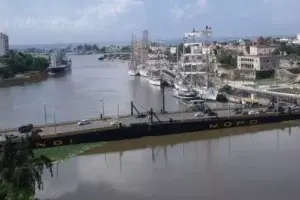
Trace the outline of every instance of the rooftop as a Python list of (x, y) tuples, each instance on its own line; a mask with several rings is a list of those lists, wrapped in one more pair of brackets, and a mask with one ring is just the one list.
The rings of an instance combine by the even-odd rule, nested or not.
[(279, 45), (253, 45), (249, 47), (263, 48), (277, 48), (281, 46)]
[(237, 56), (240, 57), (245, 57), (258, 58), (264, 58), (277, 57), (276, 55), (245, 55), (241, 56)]

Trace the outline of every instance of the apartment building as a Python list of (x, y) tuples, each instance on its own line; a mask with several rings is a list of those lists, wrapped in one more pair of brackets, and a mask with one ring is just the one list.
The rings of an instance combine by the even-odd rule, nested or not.
[(272, 55), (273, 53), (279, 46), (268, 46), (262, 45), (259, 45), (255, 46), (250, 46), (250, 55)]
[(269, 55), (267, 56), (256, 56), (250, 55), (248, 56), (238, 56), (237, 61), (237, 68), (240, 69), (249, 69), (257, 71), (271, 71), (277, 69), (279, 66), (279, 58), (276, 56)]
[(0, 56), (6, 55), (9, 51), (9, 39), (8, 35), (4, 34), (5, 33), (0, 33)]

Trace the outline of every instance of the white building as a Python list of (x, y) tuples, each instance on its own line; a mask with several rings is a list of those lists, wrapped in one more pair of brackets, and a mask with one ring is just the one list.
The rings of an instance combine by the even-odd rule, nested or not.
[(268, 71), (277, 69), (279, 66), (279, 58), (276, 56), (256, 56), (250, 55), (248, 56), (238, 56), (237, 61), (237, 68), (240, 69), (249, 69), (257, 71)]
[(1, 33), (0, 34), (0, 56), (6, 55), (8, 53), (9, 49), (9, 39), (8, 35)]
[(269, 55), (273, 54), (273, 52), (279, 47), (277, 46), (269, 46), (259, 45), (257, 46), (250, 46), (250, 55)]
[(291, 43), (295, 44), (300, 45), (300, 33), (298, 33), (295, 40)]

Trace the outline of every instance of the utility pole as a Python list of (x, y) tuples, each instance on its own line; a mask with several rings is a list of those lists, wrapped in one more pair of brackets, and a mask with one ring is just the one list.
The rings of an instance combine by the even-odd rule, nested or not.
[(118, 123), (119, 121), (119, 116), (120, 118), (119, 113), (119, 101), (117, 104), (117, 108), (118, 118)]
[(228, 118), (230, 118), (230, 102), (228, 100)]
[(178, 61), (179, 57), (179, 44), (177, 44), (176, 55), (176, 60), (178, 66), (179, 59)]
[(54, 129), (55, 135), (56, 133), (56, 114), (54, 108), (53, 111), (53, 117)]
[(101, 100), (100, 101), (102, 104), (102, 116), (104, 119), (104, 98)]
[(162, 114), (165, 113), (165, 82), (163, 79), (161, 87), (162, 103)]
[(46, 128), (48, 126), (47, 121), (47, 105), (48, 104), (44, 103), (44, 117)]

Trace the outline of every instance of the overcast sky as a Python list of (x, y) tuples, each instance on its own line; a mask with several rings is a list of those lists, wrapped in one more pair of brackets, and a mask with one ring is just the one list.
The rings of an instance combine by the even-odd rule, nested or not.
[(56, 43), (89, 42), (128, 41), (130, 40), (132, 32), (141, 35), (142, 30), (148, 29), (152, 38), (165, 39), (176, 39), (182, 37), (185, 32), (192, 30), (192, 28), (201, 29), (206, 25), (212, 26), (214, 36), (244, 36), (286, 34), (296, 34), (300, 29), (300, 12), (297, 11), (300, 7), (300, 0), (0, 0), (0, 31), (7, 33), (10, 37), (10, 43), (15, 44), (43, 44)]

